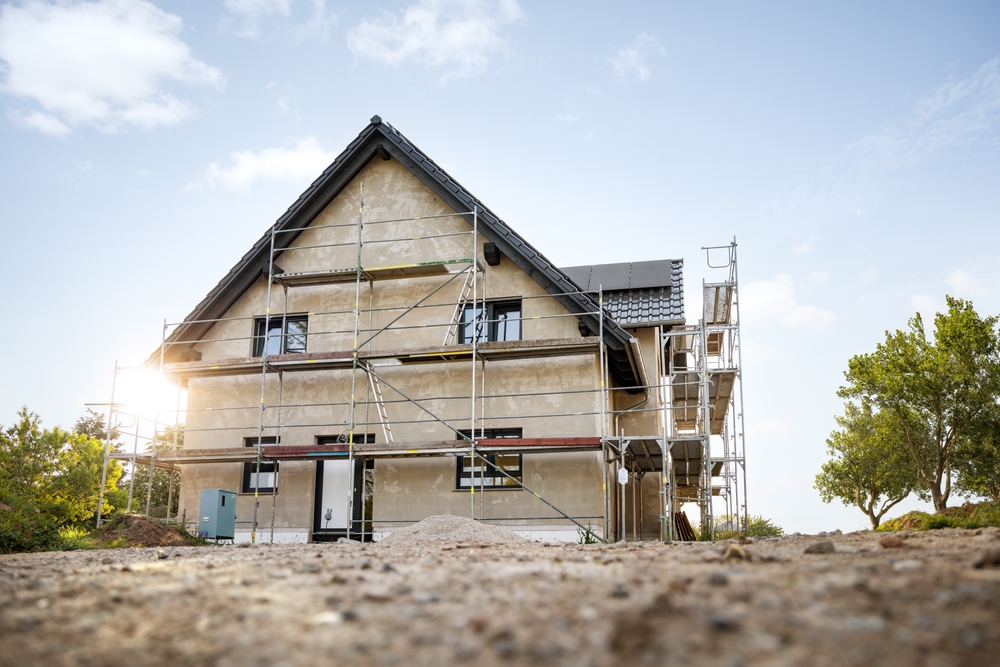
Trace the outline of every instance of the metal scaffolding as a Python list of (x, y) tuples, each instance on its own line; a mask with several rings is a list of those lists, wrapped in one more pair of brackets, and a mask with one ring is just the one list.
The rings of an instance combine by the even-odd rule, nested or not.
[[(596, 336), (555, 340), (520, 340), (499, 345), (481, 334), (494, 323), (487, 311), (486, 269), (477, 259), (480, 240), (478, 209), (455, 213), (366, 221), (364, 184), (360, 187), (357, 223), (312, 225), (288, 229), (271, 228), (263, 326), (258, 330), (259, 315), (164, 323), (159, 359), (159, 372), (179, 384), (191, 378), (260, 374), (259, 404), (184, 408), (188, 416), (204, 411), (255, 414), (255, 447), (153, 452), (147, 461), (133, 455), (131, 461), (164, 467), (202, 463), (251, 462), (255, 473), (251, 542), (258, 539), (260, 497), (270, 495), (270, 541), (274, 536), (280, 469), (275, 465), (270, 493), (259, 491), (263, 465), (281, 460), (315, 461), (347, 456), (349, 475), (345, 537), (371, 538), (374, 525), (411, 523), (418, 518), (378, 519), (367, 515), (369, 461), (382, 458), (429, 456), (468, 457), (471, 472), (469, 517), (482, 521), (504, 522), (556, 520), (590, 533), (596, 520), (603, 540), (626, 539), (630, 520), (632, 539), (643, 539), (642, 480), (648, 473), (660, 480), (660, 539), (675, 539), (678, 503), (695, 499), (702, 510), (703, 525), (712, 530), (712, 494), (723, 497), (727, 516), (740, 516), (739, 528), (746, 529), (746, 503), (735, 242), (728, 246), (727, 280), (704, 285), (705, 315), (696, 327), (658, 327), (659, 371), (632, 387), (612, 386), (604, 327), (604, 291), (564, 293), (589, 295), (597, 306), (594, 311), (525, 317), (522, 309), (512, 323), (595, 314), (600, 325)], [(599, 452), (601, 457), (602, 515), (573, 516), (489, 459), (504, 453), (543, 453), (548, 452)], [(593, 355), (599, 368), (597, 386), (548, 391), (488, 392), (487, 369), (494, 361), (555, 355)], [(290, 293), (298, 288), (340, 284), (354, 289), (354, 308), (309, 312), (309, 316), (350, 316), (351, 326), (307, 331), (308, 340), (351, 337), (350, 349), (310, 354), (287, 354)], [(464, 363), (470, 372), (467, 395), (412, 396), (383, 372), (382, 365)], [(472, 244), (465, 257), (366, 267), (363, 252), (372, 245), (389, 242), (414, 244), (464, 235)], [(517, 438), (506, 442), (487, 436), (487, 426), (514, 418), (524, 421), (574, 417), (596, 419), (596, 433), (562, 438)], [(287, 372), (338, 370), (350, 372), (350, 395), (336, 401), (282, 402)], [(312, 447), (282, 446), (281, 433), (298, 428), (340, 428), (342, 422), (282, 420), (282, 410), (323, 409), (329, 414), (346, 408), (347, 427), (338, 444)], [(524, 489), (554, 515), (486, 517), (487, 474), (509, 481), (509, 488)], [(275, 259), (290, 252), (355, 247), (355, 266), (289, 273), (278, 267)], [(166, 362), (171, 348), (202, 343), (227, 343), (244, 340), (260, 347), (260, 357)], [(567, 412), (497, 413), (487, 405), (554, 394), (592, 398), (592, 408)], [(456, 217), (470, 222), (471, 230), (397, 238), (370, 237), (366, 232), (380, 225)], [(376, 306), (377, 284), (414, 278), (436, 278), (437, 284), (406, 306)], [(381, 334), (443, 327), (443, 346), (425, 348), (375, 349), (372, 344)], [(253, 335), (168, 339), (169, 328), (197, 322), (209, 325), (250, 321)], [(356, 228), (356, 238), (348, 243), (278, 244), (278, 235), (335, 228)], [(398, 442), (399, 428), (415, 424), (438, 424), (455, 435), (453, 442)], [(620, 415), (654, 412), (659, 431), (628, 435), (617, 426)], [(452, 316), (444, 321), (410, 323), (407, 316), (425, 309), (447, 310)], [(251, 424), (188, 428), (186, 432), (247, 430)], [(645, 396), (639, 404), (619, 409), (621, 391)], [(391, 419), (389, 413), (404, 405), (416, 409), (418, 417)], [(382, 434), (382, 444), (357, 439), (374, 428)], [(518, 296), (524, 302), (561, 296), (550, 293)], [(467, 417), (455, 417), (454, 402), (467, 402)], [(722, 442), (722, 456), (712, 456), (712, 438)], [(440, 300), (452, 284), (458, 300)], [(280, 334), (271, 335), (273, 321), (281, 318)], [(280, 288), (281, 312), (272, 312)], [(626, 488), (633, 483), (630, 516)], [(722, 477), (722, 485), (713, 486), (712, 477)], [(375, 316), (389, 320), (376, 327)], [(463, 343), (462, 327), (472, 339)], [(715, 296), (709, 316), (709, 293)]]

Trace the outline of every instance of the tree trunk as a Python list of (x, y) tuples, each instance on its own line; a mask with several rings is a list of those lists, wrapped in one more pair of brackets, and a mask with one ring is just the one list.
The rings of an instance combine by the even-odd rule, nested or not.
[(932, 502), (936, 513), (939, 513), (947, 508), (947, 498), (943, 496), (940, 487), (940, 480), (935, 484), (930, 484), (930, 490), (932, 498)]

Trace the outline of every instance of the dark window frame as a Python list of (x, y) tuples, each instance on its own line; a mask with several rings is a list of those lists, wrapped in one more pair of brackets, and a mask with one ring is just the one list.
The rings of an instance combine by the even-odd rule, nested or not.
[[(271, 316), (269, 323), (266, 317), (254, 318), (251, 357), (261, 357), (265, 348), (265, 325), (269, 324), (270, 330), (266, 337), (268, 342), (280, 336), (280, 344), (277, 351), (268, 352), (269, 356), (275, 354), (297, 354), (306, 352), (308, 343), (308, 313), (282, 316)], [(290, 331), (291, 325), (300, 325), (305, 324), (303, 330)]]
[[(317, 445), (322, 446), (338, 444), (347, 444), (348, 440), (347, 433), (334, 436), (317, 436)], [(351, 439), (354, 444), (375, 444), (376, 433), (354, 433)]]
[[(255, 488), (251, 484), (251, 476), (257, 473), (264, 474), (269, 473), (273, 475), (272, 487), (259, 487), (256, 492), (269, 494), (277, 493), (278, 471), (278, 461), (267, 461), (261, 460), (258, 472), (256, 459), (255, 461), (244, 462), (241, 486), (241, 494), (255, 493)], [(275, 445), (280, 443), (279, 438), (271, 435), (259, 438), (261, 445)], [(244, 437), (244, 447), (257, 447), (258, 437)]]
[[(477, 489), (481, 487), (486, 490), (518, 490), (523, 488), (523, 457), (522, 453), (512, 454), (481, 454), (487, 460), (485, 466), (480, 459), (479, 465), (471, 466), (470, 456), (456, 456), (456, 491), (467, 491), (473, 483)], [(476, 429), (477, 438), (523, 438), (523, 428), (495, 428), (493, 429)], [(509, 462), (500, 464), (505, 472), (517, 479), (519, 483), (514, 483), (511, 479), (497, 472), (497, 457), (508, 458), (517, 458), (516, 468), (511, 468)], [(460, 430), (456, 440), (468, 441), (471, 431), (467, 430)], [(481, 468), (486, 468), (486, 474), (481, 478)]]
[[(522, 340), (523, 318), (522, 299), (505, 299), (501, 300), (482, 302), (476, 302), (476, 310), (482, 313), (485, 304), (485, 318), (480, 314), (474, 323), (472, 317), (473, 303), (467, 303), (463, 305), (458, 326), (458, 344), (471, 343), (474, 329), (477, 342), (490, 342)], [(516, 317), (511, 319), (510, 314), (516, 312)]]

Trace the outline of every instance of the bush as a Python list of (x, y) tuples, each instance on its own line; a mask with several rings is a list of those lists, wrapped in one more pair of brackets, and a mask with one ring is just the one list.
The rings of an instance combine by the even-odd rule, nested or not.
[(934, 514), (918, 511), (910, 512), (897, 518), (885, 522), (877, 531), (881, 532), (889, 532), (903, 530), (932, 530), (944, 528), (951, 528), (972, 529), (991, 526), (1000, 527), (1000, 502), (985, 502), (980, 504), (966, 503), (959, 507), (947, 508), (938, 513)]
[(89, 531), (79, 528), (70, 527), (59, 531), (59, 543), (56, 549), (65, 551), (93, 549), (99, 547), (97, 541)]
[(13, 506), (11, 510), (0, 510), (0, 553), (8, 553), (49, 550), (57, 547), (60, 541), (58, 529), (52, 521), (33, 507), (9, 498), (8, 502)]
[[(734, 539), (740, 536), (753, 537), (781, 537), (785, 535), (784, 530), (770, 520), (758, 515), (749, 515), (746, 532), (736, 529), (737, 524), (742, 524), (742, 517), (735, 517), (728, 515), (723, 515), (716, 518), (715, 525), (715, 540), (721, 540)], [(702, 540), (700, 532), (697, 537)]]

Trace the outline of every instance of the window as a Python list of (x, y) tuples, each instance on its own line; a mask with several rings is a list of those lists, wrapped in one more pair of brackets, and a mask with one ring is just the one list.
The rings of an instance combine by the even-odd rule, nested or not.
[[(272, 493), (276, 491), (276, 487), (278, 468), (278, 462), (261, 460), (259, 470), (257, 460), (243, 463), (242, 493), (252, 493), (256, 491), (260, 493)], [(278, 439), (273, 436), (259, 438), (262, 445), (273, 445), (278, 444)], [(257, 447), (258, 437), (247, 437), (244, 442), (246, 447)]]
[(521, 304), (520, 300), (476, 303), (476, 314), (474, 319), (472, 304), (465, 304), (459, 325), (458, 343), (472, 343), (474, 327), (476, 342), (497, 341), (512, 341), (521, 339)]
[[(519, 488), (522, 477), (522, 454), (477, 454), (474, 465), (470, 456), (457, 457), (456, 489), (469, 489), (471, 485), (488, 488)], [(504, 429), (495, 429), (475, 430), (479, 438), (522, 438), (522, 428), (506, 428)], [(471, 431), (463, 430), (461, 435), (468, 437)], [(460, 436), (459, 440), (466, 439)]]
[[(337, 436), (317, 436), (317, 444), (320, 445), (346, 444), (348, 441), (348, 433), (343, 433)], [(375, 433), (354, 433), (352, 439), (354, 444), (371, 444), (375, 443)]]
[(268, 355), (306, 353), (306, 348), (308, 324), (308, 316), (304, 315), (294, 316), (273, 316), (268, 323), (267, 318), (256, 318), (254, 322), (254, 332), (252, 356), (257, 357), (263, 356), (265, 336), (265, 326), (267, 327), (266, 348)]

